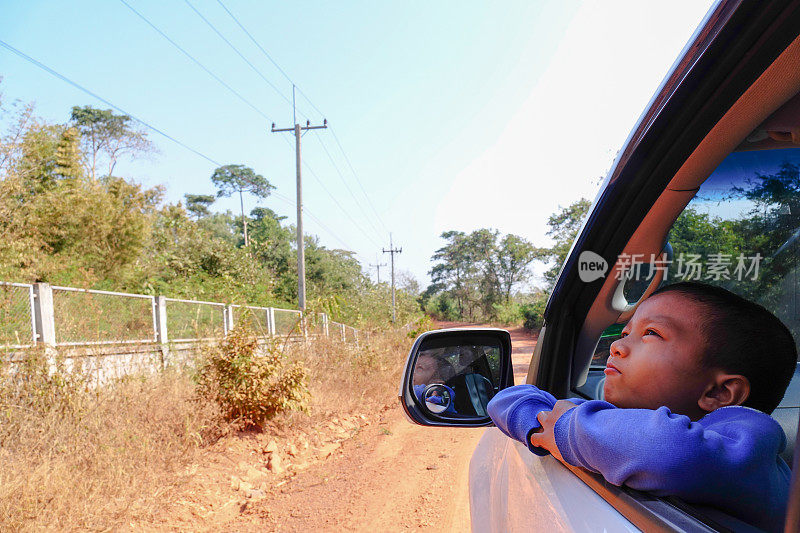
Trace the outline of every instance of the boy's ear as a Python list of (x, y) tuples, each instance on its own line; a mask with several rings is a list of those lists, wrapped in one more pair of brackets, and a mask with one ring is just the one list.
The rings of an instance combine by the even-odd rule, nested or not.
[(707, 413), (726, 406), (740, 405), (746, 401), (750, 393), (750, 385), (749, 381), (745, 376), (736, 374), (727, 374), (720, 372), (708, 386), (698, 401), (698, 406)]

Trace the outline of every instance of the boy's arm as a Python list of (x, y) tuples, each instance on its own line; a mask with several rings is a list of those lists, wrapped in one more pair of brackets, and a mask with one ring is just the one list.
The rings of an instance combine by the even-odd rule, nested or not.
[[(518, 385), (502, 390), (488, 403), (487, 412), (497, 427), (506, 435), (525, 444), (534, 453), (538, 455), (546, 455), (550, 453), (545, 449), (533, 446), (530, 442), (530, 435), (542, 426), (537, 419), (539, 412), (552, 410), (556, 402), (556, 398), (550, 394), (532, 385)], [(574, 403), (582, 403), (582, 399)]]
[(691, 421), (688, 417), (671, 413), (665, 406), (656, 410), (638, 409), (618, 409), (604, 401), (590, 401), (567, 411), (554, 423), (554, 441), (566, 462), (601, 474), (611, 483), (663, 494), (691, 497), (707, 493), (713, 486), (722, 491), (746, 472), (754, 472), (775, 461), (785, 442), (782, 432), (771, 425), (773, 421), (764, 413), (714, 412), (706, 417), (703, 424)]

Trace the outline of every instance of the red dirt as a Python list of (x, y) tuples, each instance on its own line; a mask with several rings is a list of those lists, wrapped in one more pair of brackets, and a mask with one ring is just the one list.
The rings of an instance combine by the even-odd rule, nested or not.
[[(193, 501), (186, 501), (164, 525), (170, 529), (303, 532), (312, 531), (392, 531), (415, 529), (443, 532), (470, 530), (467, 480), (469, 459), (484, 430), (467, 428), (430, 428), (412, 424), (405, 418), (393, 391), (387, 391), (386, 405), (380, 411), (331, 423), (330, 430), (346, 436), (327, 443), (323, 437), (316, 444), (313, 437), (302, 468), (279, 475), (266, 471), (264, 448), (272, 437), (263, 434), (229, 439), (208, 452), (206, 460), (193, 475)], [(536, 338), (521, 328), (512, 331), (515, 383), (523, 383)], [(466, 324), (439, 323), (439, 327), (470, 326)], [(289, 440), (278, 438), (280, 454)], [(237, 489), (241, 479), (249, 481)], [(323, 454), (311, 454), (323, 449)], [(295, 462), (301, 461), (284, 454)]]

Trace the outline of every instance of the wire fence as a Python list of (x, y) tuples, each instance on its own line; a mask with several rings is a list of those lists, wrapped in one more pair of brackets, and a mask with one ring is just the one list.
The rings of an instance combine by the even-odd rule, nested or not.
[(23, 348), (32, 346), (36, 341), (36, 330), (35, 321), (32, 311), (34, 303), (33, 285), (0, 282), (0, 347), (7, 348)]
[(345, 342), (358, 343), (358, 331), (352, 327), (329, 321), (327, 314), (303, 313), (297, 310), (241, 305), (231, 305), (222, 303), (56, 286), (40, 283), (34, 285), (0, 282), (0, 349), (21, 349), (41, 343), (52, 346), (68, 346), (134, 344), (159, 344), (163, 346), (173, 342), (190, 342), (222, 338), (233, 326), (243, 326), (255, 332), (259, 337), (276, 336), (298, 339), (325, 336)]
[(226, 333), (225, 316), (225, 304), (192, 300), (165, 298), (166, 316), (169, 338), (175, 342), (211, 339), (221, 337)]
[(302, 313), (299, 311), (278, 309), (274, 309), (274, 333), (277, 335), (284, 336), (294, 334), (302, 334), (301, 325)]
[(267, 336), (271, 334), (270, 319), (270, 308), (250, 306), (245, 306), (233, 305), (233, 319), (235, 324), (243, 326), (261, 336)]
[(139, 343), (156, 341), (155, 306), (154, 297), (150, 296), (52, 286), (53, 315), (56, 345), (98, 344), (103, 343)]

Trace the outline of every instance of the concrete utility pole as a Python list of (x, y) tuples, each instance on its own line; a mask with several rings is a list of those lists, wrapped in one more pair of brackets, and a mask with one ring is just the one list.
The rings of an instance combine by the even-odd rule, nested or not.
[(275, 123), (272, 123), (272, 133), (293, 131), (296, 141), (296, 177), (297, 199), (297, 251), (298, 273), (298, 307), (300, 311), (305, 311), (306, 304), (304, 248), (302, 214), (302, 192), (301, 169), (301, 131), (327, 128), (327, 121), (325, 118), (322, 126), (311, 126), (308, 120), (305, 126), (300, 126), (297, 122), (296, 118), (295, 95), (295, 87), (293, 84), (293, 113), (294, 127), (290, 128), (276, 129)]
[[(377, 264), (372, 264), (368, 265), (371, 267), (375, 267), (376, 268), (377, 280), (377, 284), (380, 284), (380, 268), (383, 267), (387, 266), (387, 264), (375, 263)], [(376, 260), (377, 262), (377, 257)]]
[(391, 253), (391, 278), (392, 300), (392, 322), (395, 323), (396, 321), (396, 312), (395, 307), (396, 303), (395, 296), (395, 277), (394, 258), (395, 254), (402, 253), (402, 248), (396, 249), (393, 246), (391, 232), (390, 235), (390, 246), (389, 250), (383, 249), (383, 253)]

